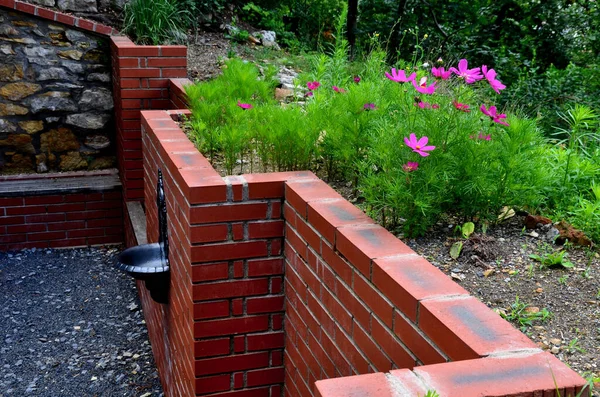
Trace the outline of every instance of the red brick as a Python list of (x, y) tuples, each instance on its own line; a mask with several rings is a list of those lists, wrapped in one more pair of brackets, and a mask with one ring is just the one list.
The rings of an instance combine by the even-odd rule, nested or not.
[(265, 367), (269, 366), (269, 356), (268, 352), (257, 352), (259, 353), (254, 353), (239, 355), (228, 357), (223, 357), (195, 360), (195, 372), (196, 376), (208, 375), (212, 374), (225, 373)]
[(282, 292), (283, 278), (281, 277), (272, 277), (270, 281), (271, 281), (270, 293), (273, 294), (278, 294)]
[(427, 379), (430, 388), (436, 390), (440, 396), (449, 397), (470, 397), (481, 396), (484, 390), (486, 396), (528, 396), (555, 395), (555, 390), (562, 391), (560, 395), (565, 396), (564, 389), (574, 389), (573, 395), (583, 387), (585, 380), (549, 353), (544, 352), (525, 356), (495, 358), (489, 357), (476, 360), (469, 360), (418, 367), (413, 371), (420, 377)]
[[(316, 397), (344, 397), (349, 396), (372, 397), (396, 397), (398, 393), (387, 379), (385, 374), (381, 373), (368, 374), (346, 377), (339, 379), (318, 380), (315, 384)], [(408, 396), (408, 394), (401, 394), (404, 396)]]
[[(447, 360), (434, 348), (429, 340), (420, 332), (415, 325), (408, 321), (398, 312), (396, 312), (394, 323), (394, 332), (403, 343), (425, 365), (441, 363)], [(377, 321), (373, 321), (373, 333), (375, 333), (377, 328), (377, 335), (384, 337), (387, 341), (387, 329), (383, 332), (384, 326)], [(407, 365), (403, 366), (397, 365), (401, 368), (413, 368)]]
[(312, 332), (309, 332), (308, 337), (309, 347), (312, 353), (319, 362), (322, 369), (326, 377), (336, 377), (335, 365), (329, 356), (319, 342), (315, 337)]
[(187, 67), (187, 58), (178, 58), (172, 57), (170, 58), (148, 58), (147, 63), (148, 67)]
[(190, 243), (202, 243), (223, 241), (227, 240), (228, 234), (228, 229), (227, 224), (221, 224), (217, 225), (198, 225), (190, 227)]
[(53, 248), (75, 247), (83, 246), (87, 246), (87, 240), (84, 238), (80, 238), (76, 239), (54, 240), (49, 242), (49, 246)]
[(89, 31), (93, 31), (94, 25), (94, 23), (90, 21), (83, 19), (79, 18), (77, 22), (77, 26), (82, 29), (85, 30)]
[(203, 282), (208, 281), (228, 279), (229, 273), (229, 267), (227, 261), (222, 263), (210, 264), (205, 264), (192, 266), (192, 282)]
[(41, 196), (29, 197), (25, 197), (25, 206), (35, 205), (52, 204), (63, 203), (68, 196), (57, 195), (55, 196)]
[[(421, 379), (417, 378), (415, 374), (411, 371), (407, 369), (391, 370), (388, 376), (394, 376), (392, 377), (401, 381), (403, 391), (401, 390), (405, 395), (416, 396), (425, 396), (427, 393), (424, 383)], [(399, 383), (393, 382), (397, 385)]]
[(421, 299), (452, 295), (469, 295), (466, 291), (438, 269), (420, 256), (415, 254), (389, 258), (373, 260), (373, 270), (372, 279), (376, 287), (414, 322), (416, 322), (417, 304)]
[(65, 214), (59, 214), (61, 213), (57, 214), (52, 214), (34, 215), (30, 215), (25, 217), (25, 222), (28, 223), (38, 223), (57, 222), (64, 221), (65, 219)]
[(223, 244), (216, 244), (196, 246), (191, 248), (191, 258), (193, 263), (208, 262), (214, 262), (222, 260), (247, 259), (267, 256), (267, 245), (266, 241), (252, 241), (250, 242), (239, 242)]
[(252, 280), (230, 281), (198, 284), (193, 286), (193, 299), (196, 301), (228, 298), (235, 297), (244, 297), (256, 295), (262, 295), (268, 293), (268, 279), (254, 279)]
[(271, 313), (279, 311), (283, 311), (284, 307), (284, 296), (270, 296), (266, 297), (248, 298), (246, 305), (247, 310), (247, 314)]
[(182, 67), (178, 68), (162, 68), (160, 77), (167, 78), (183, 78), (187, 76), (187, 71), (185, 67)]
[(19, 11), (26, 12), (24, 13), (34, 14), (35, 12), (36, 7), (35, 7), (32, 5), (18, 1), (17, 1), (15, 5), (16, 5), (15, 9)]
[(321, 253), (321, 237), (311, 225), (307, 224), (303, 219), (299, 218), (297, 220), (296, 229), (297, 233), (301, 236), (301, 238), (307, 242), (309, 246), (313, 248), (317, 253)]
[(44, 224), (32, 224), (26, 225), (20, 224), (22, 225), (10, 225), (6, 227), (6, 230), (7, 234), (29, 233), (36, 232), (42, 232), (47, 230), (46, 225)]
[(248, 371), (246, 375), (246, 386), (249, 387), (265, 385), (277, 383), (283, 383), (284, 379), (284, 371), (283, 366), (279, 368), (270, 368), (252, 371)]
[(241, 204), (228, 204), (213, 206), (195, 206), (190, 209), (190, 222), (194, 224), (204, 223), (230, 222), (235, 221), (254, 220), (265, 219), (267, 212), (267, 203), (245, 203)]
[(194, 342), (194, 357), (208, 357), (224, 355), (228, 355), (230, 352), (230, 338), (211, 339)]
[(268, 316), (264, 315), (262, 316), (258, 316), (235, 318), (212, 320), (206, 320), (194, 323), (194, 334), (195, 338), (202, 338), (218, 336), (231, 335), (242, 333), (254, 332), (258, 332), (267, 330), (269, 325), (269, 320)]
[(332, 316), (326, 309), (319, 300), (313, 294), (309, 292), (308, 297), (308, 307), (311, 313), (315, 316), (323, 330), (333, 337), (335, 330), (335, 322)]
[(46, 19), (53, 21), (54, 21), (56, 17), (56, 13), (53, 11), (39, 7), (36, 7), (35, 14), (41, 18)]
[(159, 47), (155, 46), (148, 46), (126, 45), (122, 45), (118, 47), (117, 54), (120, 57), (146, 57), (159, 56)]
[(289, 224), (286, 224), (285, 237), (286, 235), (286, 253), (288, 244), (300, 255), (300, 257), (306, 260), (308, 256), (308, 249), (307, 244), (301, 237), (296, 230), (292, 229)]
[(267, 258), (269, 259), (264, 259), (248, 260), (248, 277), (255, 277), (275, 275), (283, 275), (283, 258)]
[(161, 46), (160, 49), (160, 55), (164, 57), (186, 57), (187, 55), (187, 47), (182, 45), (177, 46), (173, 45), (169, 46)]
[(250, 239), (257, 239), (279, 237), (283, 237), (284, 233), (284, 220), (279, 220), (275, 221), (248, 222), (248, 230)]
[(308, 180), (304, 181), (295, 181), (287, 182), (285, 186), (285, 199), (298, 213), (302, 218), (306, 219), (307, 215), (307, 203), (325, 199), (342, 199), (342, 196), (340, 195), (324, 182), (320, 180)]
[(247, 336), (247, 343), (248, 351), (255, 351), (275, 349), (284, 348), (284, 332), (273, 332), (271, 333), (255, 334), (251, 334)]
[(197, 320), (209, 319), (229, 316), (229, 301), (224, 300), (222, 301), (195, 303), (193, 307), (194, 313), (194, 319)]
[(345, 331), (352, 335), (352, 316), (340, 302), (332, 295), (328, 289), (324, 288), (322, 290), (322, 304), (326, 307), (329, 312)]
[(537, 347), (533, 342), (481, 302), (475, 298), (471, 297), (465, 299), (443, 300), (427, 300), (421, 303), (418, 327), (452, 360), (464, 360), (500, 352), (521, 349), (529, 349)]
[(373, 285), (358, 274), (354, 274), (354, 286), (353, 290), (364, 303), (390, 328), (392, 327), (393, 307), (384, 296), (379, 293)]
[(365, 277), (370, 278), (371, 259), (406, 254), (413, 254), (412, 250), (398, 239), (392, 234), (380, 226), (347, 226), (337, 229), (336, 234), (336, 243), (335, 248), (355, 266)]
[(56, 12), (56, 21), (59, 22), (72, 26), (74, 26), (75, 22), (76, 19), (74, 17), (64, 14)]
[(64, 239), (66, 236), (65, 232), (44, 232), (42, 233), (28, 233), (27, 236), (27, 240), (30, 241), (54, 240)]
[(347, 376), (352, 374), (352, 370), (351, 366), (346, 357), (341, 352), (345, 350), (343, 346), (334, 344), (333, 340), (324, 332), (320, 341), (323, 348), (328, 354), (331, 359), (335, 364), (336, 376)]
[(231, 378), (231, 374), (224, 374), (222, 375), (213, 376), (198, 378), (195, 379), (195, 386), (197, 394), (205, 394), (217, 392), (230, 390)]
[(8, 216), (13, 215), (23, 215), (38, 214), (45, 213), (46, 211), (46, 207), (44, 206), (23, 206), (19, 207), (10, 207), (6, 208), (6, 213)]
[(91, 219), (86, 221), (87, 226), (91, 228), (100, 227), (117, 226), (121, 226), (123, 222), (123, 220), (118, 218), (107, 218), (105, 219)]
[(370, 321), (370, 314), (368, 309), (354, 294), (348, 286), (339, 280), (336, 281), (335, 293), (338, 298), (342, 303), (350, 312), (357, 321), (364, 327), (368, 329)]
[[(0, 225), (10, 225), (14, 224), (19, 225), (25, 222), (25, 217), (23, 216), (14, 216), (12, 217), (0, 217)], [(64, 219), (64, 214), (63, 217)]]
[(347, 285), (351, 285), (352, 281), (353, 271), (351, 265), (349, 264), (335, 252), (333, 250), (330, 246), (323, 242), (322, 247), (322, 258), (332, 269)]
[[(139, 88), (140, 86), (140, 80), (138, 79), (133, 78), (129, 78), (127, 79), (121, 79), (120, 82), (120, 86), (122, 89), (129, 88)], [(122, 58), (118, 61), (122, 62), (124, 59)]]
[(24, 242), (28, 239), (27, 238), (26, 234), (19, 234), (15, 235), (0, 235), (0, 243), (20, 243)]
[[(16, 197), (14, 198), (0, 198), (0, 207), (1, 207), (22, 206), (24, 203), (24, 199), (20, 197)], [(26, 201), (24, 205), (37, 204), (41, 204), (35, 202), (31, 203)]]
[(245, 352), (245, 337), (244, 335), (240, 335), (238, 336), (234, 336), (233, 339), (233, 348), (235, 353), (240, 353)]
[(105, 35), (109, 35), (112, 33), (113, 29), (110, 27), (104, 25), (98, 24), (96, 24), (94, 28), (94, 31), (97, 33)]
[(333, 201), (312, 202), (308, 204), (308, 221), (321, 235), (333, 245), (335, 241), (335, 231), (338, 227), (356, 224), (372, 224), (375, 222), (355, 206), (346, 200), (337, 200)]

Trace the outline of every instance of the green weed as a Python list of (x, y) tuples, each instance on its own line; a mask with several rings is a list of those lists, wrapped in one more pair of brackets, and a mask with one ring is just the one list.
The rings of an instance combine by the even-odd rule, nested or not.
[(530, 305), (520, 301), (518, 296), (516, 296), (515, 301), (506, 313), (500, 311), (500, 315), (505, 319), (511, 322), (518, 324), (523, 332), (527, 327), (532, 325), (534, 321), (546, 321), (552, 314), (545, 308), (537, 312), (530, 312), (526, 310)]

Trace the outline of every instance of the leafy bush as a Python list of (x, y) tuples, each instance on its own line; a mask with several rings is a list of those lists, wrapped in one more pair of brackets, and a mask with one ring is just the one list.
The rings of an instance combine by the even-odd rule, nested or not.
[(174, 43), (184, 43), (186, 40), (186, 30), (193, 22), (193, 3), (188, 1), (184, 2), (176, 0), (133, 0), (124, 6), (124, 14), (123, 31), (132, 37), (139, 44), (149, 44), (156, 45)]

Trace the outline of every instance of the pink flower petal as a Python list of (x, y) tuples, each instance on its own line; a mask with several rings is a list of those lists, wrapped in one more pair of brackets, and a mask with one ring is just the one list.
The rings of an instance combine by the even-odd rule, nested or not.
[(417, 145), (417, 146), (422, 147), (428, 144), (428, 138), (429, 137), (425, 136), (418, 140)]

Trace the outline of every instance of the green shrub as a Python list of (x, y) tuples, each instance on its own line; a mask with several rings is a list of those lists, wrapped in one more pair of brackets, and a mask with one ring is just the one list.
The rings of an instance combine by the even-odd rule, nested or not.
[(155, 45), (175, 43), (183, 43), (187, 40), (186, 31), (193, 21), (193, 3), (189, 2), (183, 2), (176, 0), (133, 0), (124, 6), (124, 14), (123, 31), (129, 35), (139, 44), (150, 44)]

